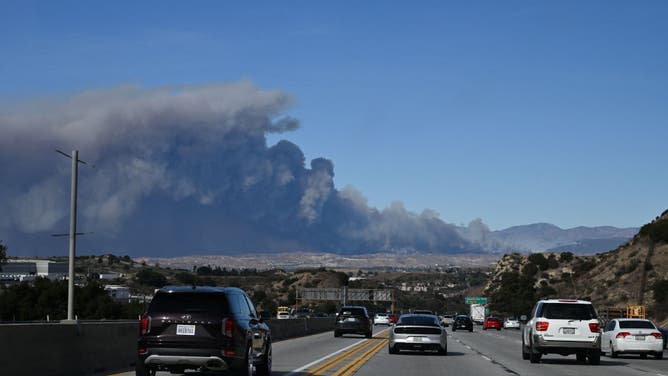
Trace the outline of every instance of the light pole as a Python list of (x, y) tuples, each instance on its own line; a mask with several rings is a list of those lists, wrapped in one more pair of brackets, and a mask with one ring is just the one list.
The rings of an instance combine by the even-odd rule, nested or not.
[(77, 233), (76, 230), (77, 194), (78, 182), (78, 163), (88, 164), (87, 163), (78, 159), (78, 150), (73, 150), (71, 156), (59, 150), (55, 150), (59, 153), (72, 159), (71, 186), (70, 224), (69, 234), (55, 234), (52, 236), (69, 236), (69, 262), (68, 293), (68, 297), (67, 320), (64, 322), (71, 323), (75, 323), (73, 311), (74, 302), (74, 281), (75, 277), (74, 268), (74, 262), (76, 251), (76, 236), (85, 234), (83, 233)]

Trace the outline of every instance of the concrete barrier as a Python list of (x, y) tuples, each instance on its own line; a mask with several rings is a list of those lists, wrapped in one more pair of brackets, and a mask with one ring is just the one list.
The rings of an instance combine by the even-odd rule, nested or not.
[[(138, 331), (138, 321), (92, 321), (73, 324), (49, 323), (0, 324), (0, 375), (47, 375), (51, 376), (88, 375), (105, 371), (131, 369), (136, 361), (136, 346)], [(334, 326), (334, 318), (312, 318), (306, 319), (271, 320), (267, 321), (275, 341), (282, 340), (332, 330)]]

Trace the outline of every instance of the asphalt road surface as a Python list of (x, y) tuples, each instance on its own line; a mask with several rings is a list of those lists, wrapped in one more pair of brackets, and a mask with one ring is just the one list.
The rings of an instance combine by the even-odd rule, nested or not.
[[(540, 363), (534, 364), (521, 358), (521, 339), (519, 330), (484, 331), (477, 325), (473, 332), (463, 331), (449, 332), (447, 356), (425, 353), (403, 353), (390, 355), (387, 346), (387, 327), (382, 326), (375, 328), (373, 339), (366, 339), (362, 336), (348, 335), (335, 339), (332, 332), (273, 343), (273, 376), (357, 376), (454, 375), (527, 375), (554, 376), (569, 375), (614, 376), (619, 375), (668, 376), (668, 357), (658, 361), (651, 356), (641, 360), (638, 355), (621, 356), (615, 359), (603, 355), (599, 366), (577, 362), (574, 356), (544, 355)], [(189, 372), (187, 376), (212, 375), (212, 373)], [(133, 372), (114, 374), (116, 375), (131, 376)], [(157, 373), (162, 376), (170, 375), (167, 371)]]

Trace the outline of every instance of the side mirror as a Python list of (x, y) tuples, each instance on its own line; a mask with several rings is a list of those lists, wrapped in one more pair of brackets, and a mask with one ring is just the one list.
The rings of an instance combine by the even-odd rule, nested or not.
[(521, 315), (519, 321), (523, 323), (526, 323), (528, 320), (527, 316), (525, 315)]

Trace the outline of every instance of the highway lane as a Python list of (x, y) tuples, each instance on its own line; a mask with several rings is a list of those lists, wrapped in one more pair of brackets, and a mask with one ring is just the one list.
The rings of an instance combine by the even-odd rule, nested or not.
[[(642, 360), (637, 356), (622, 356), (616, 360), (602, 355), (601, 365), (597, 366), (577, 362), (574, 356), (546, 355), (538, 365), (521, 359), (521, 343), (520, 330), (482, 331), (478, 325), (472, 334), (466, 331), (449, 332), (448, 355), (402, 353), (397, 355), (390, 355), (387, 350), (387, 328), (382, 326), (375, 329), (374, 338), (369, 340), (361, 336), (352, 335), (336, 338), (329, 332), (278, 342), (273, 347), (274, 361), (273, 374), (277, 376), (311, 376), (315, 375), (338, 376), (356, 375), (363, 376), (381, 375), (385, 376), (400, 375), (537, 375), (572, 376), (576, 375), (611, 376), (623, 375), (668, 376), (668, 357), (658, 361), (651, 357)], [(197, 372), (191, 372), (187, 375), (205, 375)], [(117, 375), (129, 376), (135, 373), (130, 372)], [(168, 372), (159, 372), (158, 375), (167, 376)]]

